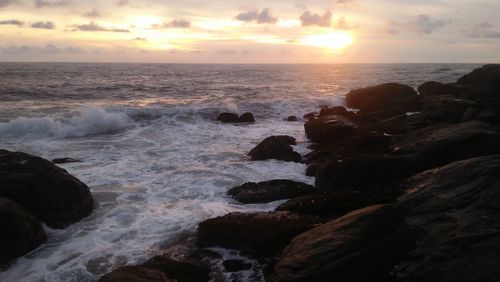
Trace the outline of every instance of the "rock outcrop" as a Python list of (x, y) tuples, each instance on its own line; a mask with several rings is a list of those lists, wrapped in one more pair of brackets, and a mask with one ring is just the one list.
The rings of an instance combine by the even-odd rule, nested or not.
[(284, 179), (279, 180), (274, 180), (255, 183), (251, 182), (229, 189), (227, 194), (231, 196), (240, 202), (247, 204), (252, 203), (265, 203), (285, 199), (293, 198), (302, 196), (313, 193), (315, 190), (313, 186), (307, 184)]
[(300, 162), (302, 158), (300, 154), (294, 151), (291, 146), (296, 144), (295, 138), (288, 136), (272, 136), (265, 139), (249, 152), (249, 155), (253, 161), (262, 160), (273, 159), (292, 162)]

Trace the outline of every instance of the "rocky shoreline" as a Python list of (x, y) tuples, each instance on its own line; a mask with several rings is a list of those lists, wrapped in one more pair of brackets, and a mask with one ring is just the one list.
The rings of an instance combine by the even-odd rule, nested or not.
[[(500, 166), (500, 65), (486, 65), (452, 83), (426, 82), (416, 90), (406, 85), (391, 83), (353, 90), (346, 95), (346, 107), (322, 107), (318, 112), (305, 115), (305, 133), (312, 142), (311, 151), (304, 157), (294, 151), (295, 138), (288, 136), (269, 136), (248, 154), (253, 161), (269, 159), (307, 163), (306, 174), (316, 178), (314, 186), (283, 179), (241, 185), (228, 190), (228, 195), (244, 204), (261, 203), (289, 199), (272, 212), (233, 213), (203, 221), (199, 224), (197, 232), (144, 264), (119, 268), (101, 277), (99, 281), (239, 281), (264, 279), (270, 281), (494, 281), (500, 280)], [(89, 213), (92, 202), (86, 186), (75, 179), (60, 178), (66, 173), (43, 159), (2, 150), (0, 154), (0, 183), (10, 183), (15, 190), (17, 183), (32, 187), (24, 174), (10, 174), (27, 166), (40, 177), (39, 167), (44, 167), (64, 183), (70, 182), (79, 193), (69, 192), (78, 204), (64, 205), (60, 201), (49, 207), (61, 207), (56, 211), (46, 211), (23, 201), (29, 196), (16, 197), (2, 184), (0, 191), (0, 213), (3, 226), (14, 226), (19, 220), (6, 221), (2, 218), (22, 218), (26, 223), (18, 233), (29, 239), (21, 250), (14, 250), (2, 263), (24, 254), (45, 240), (39, 221), (61, 228)], [(252, 118), (246, 119), (235, 114), (224, 114), (218, 118), (223, 122), (246, 123), (259, 122)], [(226, 248), (253, 260), (254, 264), (222, 255), (213, 249)], [(238, 273), (249, 271), (259, 274), (242, 279)], [(2, 243), (17, 237), (11, 234)], [(42, 185), (31, 189), (50, 189)], [(55, 213), (64, 214), (61, 219)]]

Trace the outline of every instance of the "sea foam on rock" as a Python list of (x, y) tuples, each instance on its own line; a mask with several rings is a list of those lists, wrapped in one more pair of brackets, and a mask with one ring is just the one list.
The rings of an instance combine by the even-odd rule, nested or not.
[(93, 208), (94, 201), (88, 187), (83, 183), (62, 169), (47, 160), (21, 152), (13, 152), (5, 150), (0, 150), (0, 197), (9, 198), (32, 213), (37, 218), (53, 228), (64, 228), (90, 214)]

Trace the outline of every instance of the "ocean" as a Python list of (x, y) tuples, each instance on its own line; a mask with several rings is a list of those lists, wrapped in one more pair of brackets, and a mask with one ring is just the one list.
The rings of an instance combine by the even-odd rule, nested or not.
[[(480, 65), (470, 64), (293, 65), (95, 64), (89, 63), (0, 63), (0, 148), (25, 152), (49, 159), (67, 157), (78, 159), (83, 162), (60, 165), (89, 186), (96, 201), (96, 207), (91, 215), (63, 230), (54, 230), (47, 227), (48, 241), (0, 273), (0, 281), (94, 281), (103, 274), (121, 265), (140, 263), (161, 252), (174, 241), (194, 230), (200, 221), (230, 212), (271, 211), (283, 201), (268, 204), (242, 205), (224, 194), (230, 188), (244, 183), (284, 178), (313, 184), (315, 179), (305, 176), (306, 165), (271, 160), (251, 162), (246, 154), (263, 139), (272, 135), (291, 135), (299, 140), (295, 150), (303, 154), (307, 153), (309, 143), (304, 134), (303, 122), (286, 122), (286, 118), (292, 114), (300, 118), (306, 113), (318, 110), (320, 105), (344, 105), (343, 97), (350, 89), (388, 82), (398, 82), (416, 87), (426, 81), (452, 82)], [(217, 114), (227, 111), (240, 113), (252, 112), (257, 120), (255, 124), (223, 124), (216, 121)]]

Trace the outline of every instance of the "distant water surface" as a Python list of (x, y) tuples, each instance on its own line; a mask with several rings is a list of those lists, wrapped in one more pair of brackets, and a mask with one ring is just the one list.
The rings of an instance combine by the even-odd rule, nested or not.
[[(0, 274), (0, 281), (94, 281), (101, 275), (121, 265), (142, 262), (156, 254), (182, 234), (193, 230), (201, 220), (235, 211), (265, 211), (274, 209), (279, 203), (256, 205), (241, 205), (224, 195), (228, 188), (247, 182), (284, 178), (313, 183), (314, 179), (304, 176), (305, 165), (273, 161), (250, 162), (245, 154), (264, 138), (271, 135), (286, 134), (298, 138), (297, 152), (306, 153), (308, 143), (303, 131), (303, 123), (283, 121), (289, 115), (301, 116), (308, 112), (317, 110), (319, 105), (341, 105), (345, 94), (351, 89), (387, 82), (401, 82), (415, 87), (428, 80), (452, 82), (480, 65), (446, 64), (363, 65), (207, 65), (0, 63), (0, 148), (27, 152), (50, 159), (69, 156), (84, 162), (61, 165), (89, 186), (98, 204), (91, 216), (63, 230), (47, 229), (48, 241)], [(223, 111), (252, 112), (258, 120), (256, 124), (235, 126), (214, 121), (218, 113)]]

